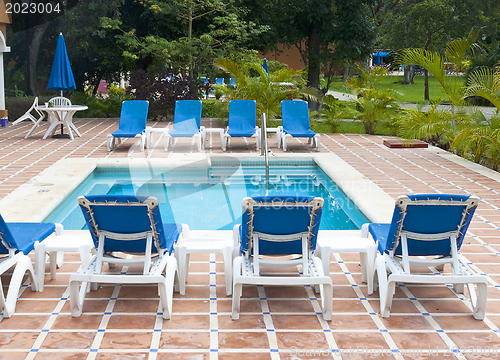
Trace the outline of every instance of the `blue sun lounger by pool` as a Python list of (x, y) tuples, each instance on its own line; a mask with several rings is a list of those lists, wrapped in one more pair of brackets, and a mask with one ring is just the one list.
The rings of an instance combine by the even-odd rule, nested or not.
[[(183, 228), (180, 224), (163, 223), (161, 217), (157, 199), (153, 197), (145, 197), (122, 195), (100, 195), (98, 196), (80, 196), (78, 200), (86, 221), (97, 252), (91, 259), (86, 267), (70, 277), (70, 299), (72, 316), (76, 317), (81, 315), (86, 292), (89, 285), (93, 289), (97, 283), (128, 284), (158, 284), (161, 311), (164, 319), (169, 319), (171, 315), (174, 278), (177, 271), (177, 261), (171, 253), (175, 243), (181, 235)], [(112, 264), (135, 265), (142, 267), (142, 271), (138, 273), (115, 274), (102, 271), (105, 262)], [(118, 256), (119, 253), (136, 255), (134, 257)]]
[[(392, 222), (387, 224), (371, 223), (368, 228), (370, 234), (377, 243), (379, 252), (376, 260), (381, 306), (381, 313), (384, 318), (389, 316), (396, 283), (453, 284), (455, 292), (463, 294), (465, 283), (468, 288), (473, 310), (473, 316), (477, 319), (483, 319), (485, 313), (487, 293), (487, 278), (483, 275), (476, 274), (468, 264), (470, 262), (457, 252), (462, 244), (467, 230), (479, 201), (478, 197), (444, 194), (423, 194), (417, 195), (400, 196), (396, 201)], [(434, 271), (415, 272), (411, 267), (434, 267), (442, 270), (445, 264), (451, 264), (451, 275), (447, 275)], [(477, 297), (476, 292), (473, 284), (477, 284)]]
[[(234, 238), (239, 240), (240, 256), (235, 258), (233, 269), (234, 275), (233, 280), (232, 319), (238, 319), (240, 310), (240, 300), (243, 284), (264, 285), (315, 285), (320, 287), (323, 316), (325, 320), (332, 320), (332, 281), (330, 277), (324, 274), (321, 261), (314, 253), (324, 200), (318, 197), (308, 196), (261, 196), (243, 199), (243, 208), (242, 225), (234, 227)], [(266, 274), (265, 267), (277, 267), (281, 270), (279, 274)], [(299, 267), (300, 272), (288, 270)]]
[(131, 138), (140, 137), (141, 141), (141, 148), (143, 152), (146, 142), (146, 124), (148, 113), (149, 102), (145, 100), (130, 100), (122, 102), (122, 105), (119, 123), (119, 130), (107, 135), (107, 148), (109, 152), (117, 147), (116, 140), (119, 144), (122, 138)]
[(229, 142), (231, 137), (256, 137), (256, 149), (260, 150), (260, 128), (256, 124), (256, 100), (231, 100), (229, 104), (229, 109), (228, 126), (224, 135), (223, 150), (225, 151)]
[(313, 145), (319, 152), (320, 140), (320, 135), (310, 129), (310, 122), (308, 104), (306, 101), (300, 100), (284, 100), (281, 102), (282, 118), (282, 124), (281, 133), (279, 137), (283, 146), (283, 151), (286, 151), (287, 147), (287, 139), (293, 137), (299, 137), (308, 138), (309, 142), (313, 139)]
[(202, 104), (201, 100), (177, 100), (175, 106), (173, 125), (173, 130), (169, 131), (165, 136), (165, 150), (167, 151), (172, 137), (192, 137), (197, 142), (198, 150), (200, 152), (203, 148), (205, 137), (204, 127), (201, 126)]
[[(32, 290), (35, 291), (39, 290), (39, 285), (37, 279), (31, 260), (28, 255), (35, 247), (38, 242), (41, 242), (55, 232), (58, 236), (62, 234), (63, 228), (61, 224), (47, 223), (6, 223), (0, 215), (0, 256), (4, 256), (0, 260), (0, 275), (4, 274), (10, 268), (14, 267), (13, 273), (7, 291), (7, 297), (2, 290), (0, 293), (0, 308), (4, 317), (8, 318), (14, 313), (17, 300), (24, 276), (27, 272), (31, 284)], [(3, 286), (0, 280), (0, 289)]]

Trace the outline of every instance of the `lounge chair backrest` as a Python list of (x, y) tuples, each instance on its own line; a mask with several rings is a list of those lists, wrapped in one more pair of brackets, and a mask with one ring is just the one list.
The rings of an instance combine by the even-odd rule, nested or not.
[(240, 136), (246, 136), (250, 137), (255, 133), (256, 129), (256, 100), (231, 100), (229, 104), (228, 130), (228, 134), (232, 136), (234, 134)]
[(218, 85), (223, 85), (221, 86), (225, 85), (224, 78), (216, 78), (216, 80), (215, 84)]
[(112, 235), (106, 235), (104, 250), (106, 252), (118, 251), (132, 253), (144, 253), (146, 245), (146, 233), (152, 233), (153, 237), (153, 243), (152, 252), (157, 253), (158, 249), (172, 249), (173, 244), (167, 244), (166, 237), (161, 231), (161, 226), (155, 226), (162, 222), (157, 199), (153, 197), (120, 195), (97, 195), (95, 196), (82, 196), (78, 198), (78, 201), (91, 234), (96, 248), (98, 248), (100, 232), (122, 234), (137, 234), (136, 239), (123, 241), (113, 237)]
[(125, 132), (136, 133), (142, 131), (146, 128), (146, 124), (148, 113), (149, 102), (145, 100), (127, 100), (122, 103), (121, 113), (120, 114), (119, 129)]
[(446, 256), (450, 255), (450, 233), (456, 236), (457, 249), (460, 249), (462, 243), (468, 227), (479, 201), (476, 196), (469, 196), (438, 194), (423, 194), (417, 195), (400, 196), (397, 200), (389, 232), (387, 244), (378, 244), (381, 252), (388, 252), (395, 249), (394, 253), (399, 256), (402, 252), (400, 240), (402, 231), (419, 234), (445, 234), (441, 240), (435, 240), (431, 246), (428, 240), (420, 240), (408, 235), (408, 255), (413, 256), (438, 255)]
[(18, 247), (14, 238), (8, 226), (0, 214), (0, 254), (7, 254), (9, 253), (9, 249), (17, 249)]
[[(316, 247), (316, 243), (324, 200), (322, 198), (310, 196), (258, 196), (260, 197), (246, 198), (242, 201), (244, 210), (242, 218), (242, 225), (240, 229), (240, 252), (245, 253), (252, 250), (252, 238), (254, 232), (263, 234), (276, 235), (307, 234), (308, 237), (309, 251), (314, 251)], [(269, 241), (261, 239), (259, 242), (259, 254), (264, 255), (279, 255), (302, 254), (302, 242), (300, 236), (291, 240), (287, 240), (287, 245), (283, 247), (283, 242), (279, 242)]]
[(202, 102), (199, 100), (178, 100), (175, 105), (174, 120), (173, 126), (175, 130), (182, 131), (191, 131), (196, 132), (200, 130), (201, 122), (202, 106)]
[(49, 102), (52, 102), (54, 106), (70, 106), (72, 105), (71, 101), (67, 98), (59, 96), (60, 97), (55, 97), (50, 99)]
[(302, 100), (284, 100), (281, 102), (282, 120), (282, 125), (284, 129), (289, 131), (294, 132), (300, 133), (305, 131), (310, 130), (310, 123), (308, 103)]

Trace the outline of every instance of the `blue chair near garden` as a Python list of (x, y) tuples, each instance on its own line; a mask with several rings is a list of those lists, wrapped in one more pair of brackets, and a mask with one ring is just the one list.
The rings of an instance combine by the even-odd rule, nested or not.
[(225, 151), (229, 142), (231, 137), (256, 137), (256, 147), (258, 151), (260, 148), (260, 142), (261, 130), (256, 124), (256, 100), (231, 100), (229, 103), (229, 109), (228, 126), (224, 135), (223, 150)]
[(173, 125), (173, 130), (169, 131), (165, 136), (165, 149), (167, 152), (172, 137), (192, 137), (196, 142), (198, 147), (198, 151), (202, 150), (204, 146), (205, 134), (204, 127), (201, 126), (202, 104), (201, 100), (178, 100), (175, 105)]
[[(464, 240), (465, 235), (479, 201), (478, 197), (470, 196), (439, 194), (422, 194), (416, 195), (401, 196), (397, 198), (393, 215), (392, 222), (387, 224), (373, 223), (368, 226), (369, 233), (376, 242), (379, 250), (376, 261), (376, 268), (378, 275), (381, 314), (384, 318), (389, 316), (396, 283), (453, 284), (456, 292), (462, 294), (464, 290), (464, 285), (467, 285), (473, 310), (473, 316), (477, 319), (483, 319), (485, 314), (488, 282), (486, 276), (477, 274), (469, 265), (469, 261), (458, 252)], [(433, 267), (441, 271), (446, 263), (451, 265), (451, 275), (445, 275), (433, 270), (421, 272), (416, 272), (414, 268)], [(477, 284), (477, 295), (473, 285)]]
[(109, 152), (117, 147), (117, 142), (121, 144), (122, 138), (131, 138), (140, 137), (142, 150), (143, 152), (147, 140), (146, 131), (146, 125), (148, 114), (149, 101), (144, 100), (127, 100), (122, 103), (122, 105), (119, 123), (119, 130), (107, 135), (107, 148)]
[(0, 310), (2, 311), (3, 317), (7, 318), (14, 314), (17, 300), (24, 277), (27, 273), (33, 291), (39, 290), (39, 286), (34, 268), (31, 260), (28, 254), (35, 248), (36, 244), (43, 241), (55, 232), (60, 236), (63, 232), (63, 228), (61, 224), (49, 223), (34, 223), (16, 222), (6, 223), (0, 215), (0, 255), (3, 256), (0, 260), (0, 276), (13, 267), (13, 272), (8, 287), (7, 294), (5, 297), (2, 284), (0, 280)]
[(225, 84), (224, 78), (216, 78), (215, 85), (224, 86)]
[(281, 132), (278, 137), (281, 141), (285, 152), (287, 149), (287, 140), (292, 137), (299, 137), (308, 138), (308, 144), (313, 140), (313, 145), (319, 152), (320, 140), (320, 135), (311, 130), (310, 123), (308, 103), (302, 100), (284, 100), (281, 102), (282, 118), (282, 126), (279, 131)]
[[(239, 246), (240, 256), (236, 257), (233, 264), (233, 282), (232, 317), (238, 320), (240, 311), (240, 299), (242, 292), (242, 285), (247, 284), (256, 285), (285, 286), (294, 285), (298, 286), (311, 285), (319, 286), (320, 290), (323, 315), (325, 320), (332, 320), (332, 279), (323, 273), (323, 267), (320, 259), (314, 255), (324, 201), (322, 198), (310, 196), (261, 196), (243, 199), (243, 212), (241, 225), (235, 225), (233, 238), (239, 239)], [(265, 267), (275, 267), (281, 269), (278, 274), (266, 273)], [(300, 266), (300, 274), (296, 271), (291, 270)]]
[[(161, 217), (160, 210), (157, 199), (153, 197), (120, 195), (98, 195), (96, 196), (80, 196), (78, 201), (94, 243), (97, 252), (90, 260), (87, 266), (70, 277), (70, 302), (72, 316), (76, 317), (81, 315), (85, 296), (88, 288), (95, 289), (97, 283), (123, 284), (157, 284), (160, 298), (160, 309), (164, 319), (169, 319), (171, 315), (174, 278), (177, 271), (177, 262), (172, 253), (174, 245), (181, 235), (183, 228), (181, 224), (164, 223)], [(104, 263), (132, 266), (139, 266), (143, 269), (138, 273), (116, 273), (103, 271)], [(130, 253), (135, 257), (127, 257)]]

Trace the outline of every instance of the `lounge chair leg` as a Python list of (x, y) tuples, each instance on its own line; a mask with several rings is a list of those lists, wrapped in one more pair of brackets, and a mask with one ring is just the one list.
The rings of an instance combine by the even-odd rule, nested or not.
[(378, 281), (379, 288), (380, 308), (380, 312), (382, 317), (390, 317), (390, 310), (394, 293), (395, 287), (395, 282), (391, 281), (387, 276), (387, 271), (385, 267), (385, 261), (383, 257), (379, 256), (376, 260), (377, 265)]
[[(13, 315), (15, 311), (16, 303), (23, 280), (27, 271), (32, 287), (33, 292), (38, 290), (37, 282), (31, 261), (29, 257), (24, 255), (20, 255), (20, 257), (16, 265), (11, 278), (8, 291), (4, 303), (3, 313), (3, 317), (8, 318)], [(0, 297), (3, 298), (3, 294), (1, 294)]]
[(242, 273), (242, 259), (240, 255), (234, 259), (233, 266), (233, 283), (232, 306), (232, 320), (239, 320), (240, 310), (240, 300), (242, 293), (242, 284), (240, 280)]
[(222, 250), (223, 252), (224, 268), (225, 276), (226, 296), (231, 296), (232, 294), (232, 279), (233, 275), (232, 266), (233, 259), (232, 254), (233, 250), (232, 247), (227, 247)]
[(167, 320), (170, 319), (172, 311), (173, 294), (173, 290), (176, 273), (178, 272), (178, 267), (176, 257), (172, 256), (168, 261), (165, 273), (165, 282), (158, 283), (160, 295), (160, 302), (162, 310), (163, 318)]

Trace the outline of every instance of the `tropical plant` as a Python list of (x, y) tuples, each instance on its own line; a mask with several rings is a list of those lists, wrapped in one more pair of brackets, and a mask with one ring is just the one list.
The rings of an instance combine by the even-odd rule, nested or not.
[(481, 111), (477, 111), (472, 118), (472, 121), (465, 126), (458, 134), (452, 144), (453, 148), (464, 157), (498, 170), (500, 161), (500, 114), (497, 114), (488, 120)]
[(222, 87), (227, 100), (240, 99), (256, 100), (257, 104), (257, 110), (261, 113), (266, 113), (268, 119), (273, 119), (279, 117), (281, 113), (281, 101), (288, 99), (300, 97), (305, 97), (312, 100), (318, 99), (318, 93), (315, 89), (307, 88), (306, 83), (301, 72), (292, 70), (288, 68), (283, 68), (268, 74), (264, 69), (260, 61), (238, 62), (227, 58), (223, 58), (215, 60), (215, 66), (231, 74), (236, 79), (237, 87)]
[(358, 111), (356, 118), (362, 121), (367, 134), (375, 134), (375, 130), (376, 124), (382, 121), (391, 122), (399, 107), (394, 96), (390, 90), (383, 90), (376, 87), (379, 82), (381, 77), (387, 74), (387, 69), (380, 67), (373, 68), (369, 73), (365, 71), (359, 66), (361, 76), (353, 78), (345, 83), (359, 95), (356, 101)]
[(425, 110), (421, 107), (407, 109), (398, 116), (397, 121), (399, 135), (406, 139), (421, 139), (433, 145), (447, 148), (453, 136), (450, 125), (453, 119), (450, 112), (446, 111), (441, 111), (437, 109), (438, 103), (433, 103), (429, 108)]
[(321, 108), (319, 112), (319, 116), (324, 119), (325, 123), (329, 125), (331, 133), (336, 133), (340, 125), (340, 121), (343, 119), (354, 119), (357, 113), (351, 104), (337, 100), (334, 96), (330, 95), (326, 95), (323, 103)]
[[(455, 107), (463, 104), (463, 90), (462, 86), (456, 86), (459, 80), (458, 73), (464, 70), (467, 66), (466, 55), (468, 50), (474, 45), (479, 34), (480, 29), (472, 29), (467, 38), (457, 39), (450, 42), (446, 45), (445, 56), (441, 56), (439, 53), (419, 48), (411, 48), (402, 50), (396, 57), (396, 61), (401, 64), (421, 66), (432, 74), (438, 80), (447, 96), (446, 100), (450, 102), (452, 113), (454, 116)], [(449, 63), (453, 64), (454, 73), (458, 76), (446, 76), (446, 68), (445, 63)]]
[(479, 96), (487, 100), (500, 111), (500, 62), (495, 73), (491, 68), (483, 67), (471, 73), (468, 78), (464, 95), (464, 97)]

